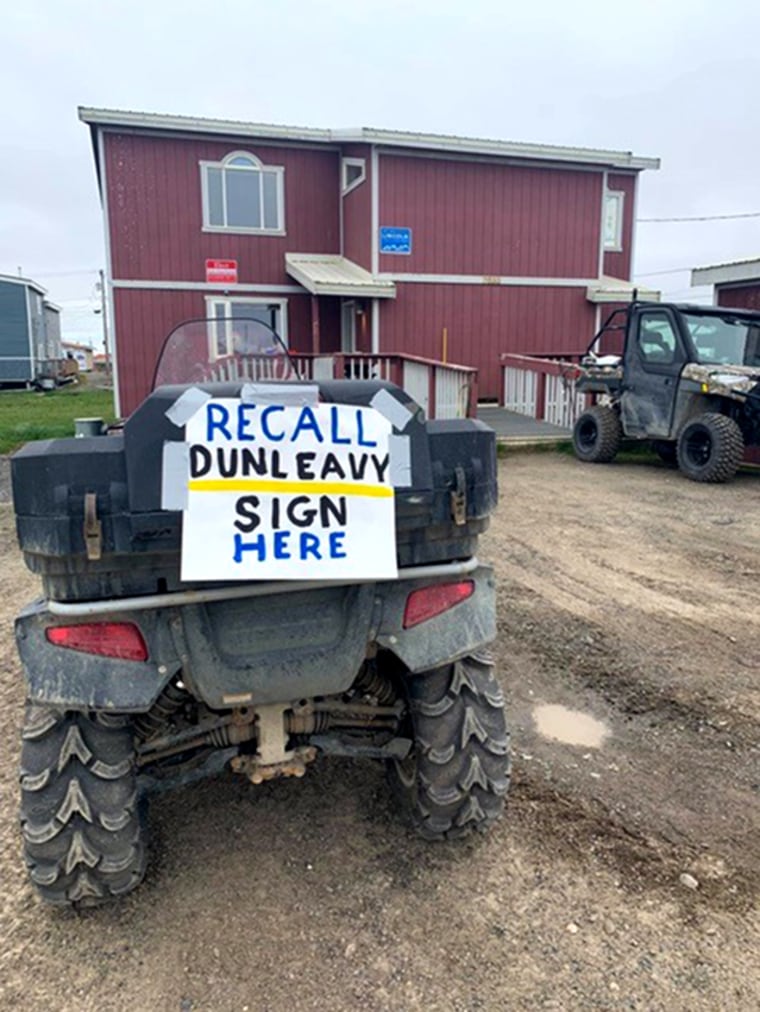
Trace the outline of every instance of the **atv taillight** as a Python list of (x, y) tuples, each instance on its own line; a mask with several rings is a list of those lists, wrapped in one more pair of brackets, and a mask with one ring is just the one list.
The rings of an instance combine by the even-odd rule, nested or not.
[(46, 629), (46, 639), (57, 646), (96, 655), (133, 661), (145, 661), (148, 657), (148, 650), (140, 629), (133, 623), (87, 623), (68, 626), (50, 627)]
[(403, 624), (403, 628), (409, 628), (434, 617), (453, 607), (473, 594), (475, 586), (473, 581), (468, 580), (447, 584), (438, 584), (416, 590), (408, 596), (405, 609)]

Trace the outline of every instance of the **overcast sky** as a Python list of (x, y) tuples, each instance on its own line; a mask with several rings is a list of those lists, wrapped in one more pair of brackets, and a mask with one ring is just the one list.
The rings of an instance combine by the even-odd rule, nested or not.
[[(760, 4), (755, 0), (640, 0), (627, 6), (582, 0), (521, 3), (487, 0), (270, 0), (215, 0), (211, 3), (173, 0), (30, 0), (4, 7), (2, 29), (0, 163), (0, 274), (22, 272), (48, 286), (50, 299), (64, 305), (63, 330), (68, 337), (98, 337), (95, 284), (103, 260), (102, 221), (87, 128), (76, 119), (79, 105), (326, 127), (373, 126), (537, 142), (622, 149), (662, 158), (662, 170), (642, 174), (638, 214), (640, 218), (760, 212), (760, 135), (758, 131)], [(760, 218), (743, 220), (637, 226), (636, 276), (676, 299), (688, 296), (690, 267), (760, 254)], [(705, 302), (709, 289), (692, 293)]]

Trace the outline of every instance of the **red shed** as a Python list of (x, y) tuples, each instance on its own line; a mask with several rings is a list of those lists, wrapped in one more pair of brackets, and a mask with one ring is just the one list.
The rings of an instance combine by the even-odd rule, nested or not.
[(182, 319), (232, 311), (261, 315), (274, 324), (295, 351), (400, 352), (478, 367), (482, 397), (497, 397), (502, 352), (565, 353), (584, 349), (599, 317), (599, 304), (611, 300), (630, 279), (638, 173), (660, 162), (627, 153), (365, 129), (327, 130), (80, 108), (80, 118), (90, 126), (106, 222), (108, 287), (114, 325), (118, 407), (126, 414), (147, 392), (161, 338)]
[(760, 258), (749, 259), (700, 268), (692, 270), (692, 285), (714, 285), (714, 301), (716, 305), (760, 311)]

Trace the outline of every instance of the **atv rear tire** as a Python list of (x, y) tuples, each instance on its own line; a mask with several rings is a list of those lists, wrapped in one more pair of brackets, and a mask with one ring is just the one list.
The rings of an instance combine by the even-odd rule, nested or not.
[(742, 432), (734, 420), (721, 414), (708, 412), (701, 415), (686, 424), (680, 433), (677, 446), (678, 466), (685, 476), (695, 481), (717, 483), (728, 481), (734, 476), (742, 461), (745, 447)]
[(414, 744), (407, 759), (389, 761), (388, 772), (391, 785), (412, 825), (421, 836), (429, 840), (462, 838), (475, 831), (485, 832), (502, 815), (510, 776), (509, 739), (506, 724), (503, 694), (492, 672), (492, 666), (486, 658), (471, 656), (450, 665), (411, 677), (408, 681), (409, 715)]
[(32, 882), (45, 901), (61, 906), (77, 907), (94, 906), (133, 890), (140, 883), (145, 873), (146, 853), (137, 801), (134, 738), (128, 718), (64, 712), (28, 703), (22, 737), (21, 768), (21, 821), (25, 858)]
[(573, 429), (573, 446), (576, 457), (583, 462), (604, 463), (611, 462), (619, 450), (622, 438), (622, 428), (618, 414), (609, 406), (595, 405), (580, 415)]

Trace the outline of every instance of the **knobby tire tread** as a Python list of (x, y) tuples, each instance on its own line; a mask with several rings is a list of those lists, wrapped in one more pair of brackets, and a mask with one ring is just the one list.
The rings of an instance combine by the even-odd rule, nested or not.
[(408, 693), (414, 740), (414, 757), (402, 763), (391, 763), (389, 770), (391, 781), (413, 826), (420, 835), (429, 840), (456, 839), (488, 830), (502, 814), (510, 778), (509, 738), (505, 719), (503, 694), (489, 663), (474, 657), (468, 657), (451, 665), (410, 678)]
[(133, 890), (141, 881), (145, 873), (146, 851), (136, 785), (134, 738), (130, 723), (125, 718), (58, 711), (28, 703), (23, 727), (20, 777), (21, 793), (20, 817), (25, 859), (31, 880), (44, 900), (57, 906), (81, 907), (97, 905)]

